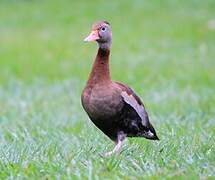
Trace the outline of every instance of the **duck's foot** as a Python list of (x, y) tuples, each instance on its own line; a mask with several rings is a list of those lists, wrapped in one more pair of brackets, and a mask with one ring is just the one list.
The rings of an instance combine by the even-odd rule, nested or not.
[(113, 151), (109, 151), (111, 152), (106, 152), (104, 156), (106, 157), (110, 157), (113, 153)]
[(120, 151), (126, 136), (123, 132), (119, 132), (118, 135), (115, 147), (114, 148), (112, 151), (105, 153), (105, 156), (108, 157), (114, 154), (119, 155), (120, 153)]

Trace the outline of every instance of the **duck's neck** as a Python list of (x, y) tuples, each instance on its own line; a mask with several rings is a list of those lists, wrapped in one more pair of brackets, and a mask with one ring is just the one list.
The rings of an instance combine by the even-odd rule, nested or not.
[(109, 69), (109, 59), (110, 51), (109, 49), (105, 49), (99, 48), (97, 54), (96, 58), (93, 65), (92, 70), (90, 74), (89, 79), (87, 83), (89, 85), (100, 83), (106, 83), (111, 81)]

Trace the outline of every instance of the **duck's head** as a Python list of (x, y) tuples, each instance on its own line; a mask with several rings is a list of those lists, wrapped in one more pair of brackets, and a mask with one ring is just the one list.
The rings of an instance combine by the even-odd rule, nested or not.
[(100, 21), (95, 23), (94, 23), (92, 27), (91, 33), (84, 39), (85, 42), (96, 41), (98, 44), (100, 48), (105, 49), (110, 49), (112, 40), (112, 33), (110, 24), (106, 21)]

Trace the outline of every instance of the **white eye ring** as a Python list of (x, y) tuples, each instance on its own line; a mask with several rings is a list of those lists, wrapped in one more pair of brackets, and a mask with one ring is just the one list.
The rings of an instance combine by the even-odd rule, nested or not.
[(106, 27), (102, 27), (101, 29), (104, 33), (106, 31)]

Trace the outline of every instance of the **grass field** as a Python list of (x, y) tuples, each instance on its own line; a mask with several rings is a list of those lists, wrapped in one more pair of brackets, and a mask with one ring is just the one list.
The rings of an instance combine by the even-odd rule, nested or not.
[[(0, 179), (143, 179), (215, 179), (215, 39), (215, 0), (147, 1), (137, 0), (99, 1), (33, 0), (0, 0)], [(113, 43), (111, 59), (111, 70), (113, 79), (129, 84), (144, 101), (151, 120), (154, 125), (161, 140), (157, 142), (139, 138), (128, 139), (123, 147), (123, 152), (117, 157), (104, 158), (103, 154), (113, 148), (113, 143), (94, 127), (81, 107), (80, 95), (87, 79), (96, 51), (96, 44), (83, 44), (83, 38), (89, 33), (92, 22), (101, 19), (107, 20), (112, 24), (113, 34)]]

